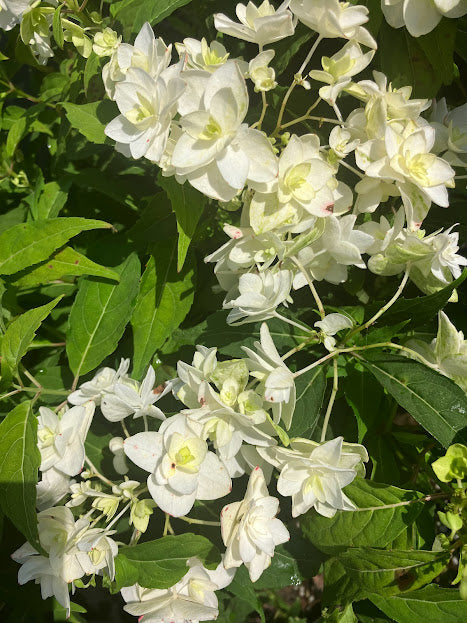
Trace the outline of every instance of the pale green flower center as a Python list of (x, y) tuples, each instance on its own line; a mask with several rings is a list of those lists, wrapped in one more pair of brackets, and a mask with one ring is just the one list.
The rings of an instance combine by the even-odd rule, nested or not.
[(428, 174), (428, 170), (432, 165), (436, 157), (434, 154), (417, 154), (411, 158), (410, 152), (406, 157), (406, 165), (412, 177), (422, 186), (428, 187), (433, 183)]
[(55, 436), (56, 436), (54, 431), (47, 427), (45, 427), (38, 431), (38, 438), (41, 443), (43, 447), (49, 447), (54, 444)]
[(211, 117), (209, 119), (203, 130), (198, 137), (201, 140), (207, 140), (209, 141), (219, 139), (222, 135), (222, 130), (218, 122)]
[(193, 461), (195, 461), (195, 458), (190, 449), (186, 446), (184, 446), (176, 453), (175, 458), (176, 463), (180, 466), (184, 466)]
[(154, 112), (150, 101), (142, 95), (138, 93), (139, 106), (137, 105), (126, 113), (125, 112), (125, 116), (130, 122), (134, 124), (138, 124), (144, 121), (150, 117), (154, 116)]
[(351, 57), (347, 55), (337, 60), (327, 57), (322, 57), (322, 64), (324, 71), (330, 74), (337, 80), (339, 77), (348, 73), (356, 63), (356, 60), (351, 58)]

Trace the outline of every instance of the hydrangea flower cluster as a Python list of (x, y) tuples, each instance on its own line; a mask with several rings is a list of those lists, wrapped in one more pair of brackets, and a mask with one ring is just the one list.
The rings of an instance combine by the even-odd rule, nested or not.
[[(255, 582), (270, 564), (276, 547), (290, 539), (277, 497), (268, 494), (276, 468), (278, 495), (291, 498), (293, 519), (313, 509), (328, 519), (340, 511), (352, 512), (356, 505), (342, 490), (365, 471), (366, 449), (341, 438), (326, 439), (326, 428), (336, 392), (331, 397), (320, 441), (289, 437), (297, 401), (296, 378), (321, 362), (334, 357), (358, 328), (345, 313), (325, 313), (315, 283), (344, 284), (352, 267), (382, 275), (403, 275), (401, 289), (409, 277), (422, 292), (434, 293), (457, 278), (467, 261), (459, 252), (458, 235), (453, 229), (426, 233), (421, 226), (431, 206), (449, 207), (448, 189), (454, 187), (455, 167), (465, 166), (465, 106), (449, 112), (445, 103), (411, 98), (411, 87), (394, 88), (382, 73), (373, 72), (373, 80), (356, 80), (372, 61), (377, 44), (367, 29), (368, 9), (339, 0), (289, 0), (276, 9), (266, 0), (259, 6), (238, 4), (236, 21), (223, 14), (213, 16), (217, 31), (257, 45), (259, 54), (248, 60), (232, 58), (222, 43), (188, 38), (171, 48), (146, 23), (130, 46), (108, 28), (94, 37), (94, 53), (110, 58), (101, 72), (106, 91), (120, 111), (104, 130), (119, 152), (131, 159), (145, 158), (181, 184), (188, 183), (209, 198), (242, 206), (239, 226), (225, 225), (228, 241), (205, 259), (214, 265), (230, 324), (261, 322), (260, 339), (238, 359), (220, 360), (216, 348), (199, 345), (191, 363), (178, 362), (177, 377), (159, 386), (152, 365), (141, 382), (128, 376), (130, 360), (122, 360), (118, 369), (103, 368), (68, 396), (69, 407), (39, 408), (38, 445), (41, 455), (38, 495), (40, 545), (49, 557), (26, 544), (12, 555), (21, 565), (18, 581), (40, 583), (43, 597), (54, 595), (65, 608), (70, 608), (68, 589), (86, 575), (104, 574), (112, 581), (118, 545), (111, 537), (113, 524), (126, 515), (136, 544), (154, 516), (164, 517), (168, 531), (171, 517), (196, 524), (189, 514), (199, 501), (224, 499), (231, 492), (233, 479), (249, 477), (243, 500), (226, 501), (217, 523), (226, 549), (217, 571), (208, 570), (198, 559), (189, 559), (186, 576), (169, 589), (151, 589), (135, 584), (122, 590), (126, 611), (148, 622), (216, 619), (218, 608), (215, 591), (227, 586), (242, 563)], [(273, 51), (264, 47), (294, 34), (298, 20), (317, 34), (311, 49), (284, 98), (275, 129), (269, 136), (262, 130), (269, 92), (278, 87)], [(467, 352), (464, 337), (442, 313), (438, 335), (432, 345), (410, 342), (405, 350), (466, 388)], [(322, 359), (297, 372), (287, 366), (288, 353), (280, 354), (265, 321), (275, 318), (294, 325), (327, 350)], [(93, 418), (121, 426), (123, 437), (113, 437), (109, 444), (116, 478), (101, 474), (86, 454), (85, 443)], [(309, 286), (321, 316), (313, 331), (276, 311), (293, 303), (294, 291)], [(415, 1), (381, 1), (387, 20), (401, 27), (401, 16), (412, 34), (422, 35), (435, 21), (431, 11), (423, 20), (414, 17)], [(287, 102), (295, 87), (309, 89), (311, 80), (324, 85), (304, 116), (284, 122)], [(28, 33), (28, 3), (1, 2), (0, 23), (10, 29), (23, 15), (22, 32)], [(42, 6), (43, 32), (35, 26), (26, 37), (42, 60), (48, 57), (49, 12)], [(343, 47), (331, 57), (321, 57), (321, 69), (309, 70), (308, 64), (322, 39), (345, 39)], [(317, 133), (291, 133), (287, 130), (305, 119), (331, 124), (324, 141)], [(260, 94), (263, 108), (259, 121), (249, 122), (250, 91)], [(314, 118), (310, 113), (321, 99), (328, 104), (333, 118)], [(437, 15), (458, 16), (460, 9), (435, 1)], [(182, 404), (176, 414), (161, 409), (165, 398), (174, 397)], [(343, 94), (357, 102), (345, 119), (339, 107)], [(90, 39), (80, 40), (69, 25), (69, 36), (87, 55)], [(125, 476), (136, 467), (146, 472), (144, 483)], [(351, 172), (358, 181), (352, 190), (342, 172)]]

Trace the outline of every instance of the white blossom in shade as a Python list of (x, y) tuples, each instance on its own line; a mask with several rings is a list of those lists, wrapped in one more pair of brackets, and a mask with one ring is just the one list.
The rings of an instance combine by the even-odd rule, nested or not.
[(254, 58), (250, 62), (248, 68), (248, 72), (250, 79), (254, 82), (256, 92), (266, 92), (272, 90), (277, 86), (277, 82), (275, 80), (275, 72), (273, 68), (268, 65), (274, 57), (276, 51), (272, 50), (266, 50), (261, 52)]
[(10, 30), (20, 22), (23, 14), (32, 2), (32, 0), (0, 0), (0, 28), (4, 30)]
[(355, 150), (359, 143), (359, 139), (354, 139), (350, 131), (340, 126), (335, 126), (331, 131), (329, 135), (329, 145), (336, 155), (340, 158), (345, 158), (350, 153)]
[(447, 161), (453, 166), (467, 166), (467, 160), (465, 155), (467, 152), (467, 103), (448, 112), (448, 110), (445, 98), (443, 98), (437, 102), (433, 100), (430, 118), (430, 124), (435, 130), (436, 134), (435, 143), (432, 149), (436, 154), (442, 153), (443, 159)]
[(113, 455), (113, 466), (115, 470), (118, 474), (123, 475), (127, 474), (129, 470), (127, 463), (126, 458), (123, 447), (123, 443), (124, 441), (122, 437), (113, 437), (109, 442), (109, 449)]
[(112, 368), (106, 367), (99, 370), (91, 380), (81, 384), (79, 388), (68, 396), (68, 402), (73, 405), (81, 405), (91, 400), (97, 405), (99, 405), (102, 397), (105, 393), (112, 392), (115, 383), (127, 378), (127, 374), (131, 360), (122, 358), (119, 367), (116, 371)]
[(335, 350), (336, 340), (333, 336), (340, 331), (346, 329), (351, 329), (353, 326), (353, 322), (349, 317), (339, 313), (332, 313), (326, 315), (324, 319), (315, 323), (314, 326), (319, 328), (320, 330), (324, 345), (327, 350), (331, 352)]
[(354, 510), (355, 506), (341, 489), (351, 483), (355, 477), (364, 475), (364, 464), (368, 459), (368, 454), (365, 448), (358, 444), (345, 444), (341, 436), (321, 444), (308, 440), (299, 438), (291, 440), (291, 448), (272, 448), (258, 449), (259, 453), (281, 471), (277, 484), (277, 490), (281, 495), (292, 496), (292, 516), (297, 517), (314, 507), (319, 514), (328, 517), (333, 517), (337, 510)]
[(467, 266), (467, 258), (457, 253), (459, 246), (458, 242), (459, 236), (458, 232), (452, 232), (454, 225), (446, 231), (434, 234), (425, 238), (425, 241), (428, 242), (434, 254), (430, 259), (429, 264), (429, 270), (438, 280), (446, 285), (452, 281), (452, 278), (456, 279), (460, 276), (462, 271), (461, 266)]
[(204, 37), (200, 41), (193, 38), (185, 38), (182, 44), (175, 44), (180, 57), (184, 64), (184, 69), (197, 69), (212, 73), (227, 61), (229, 54), (223, 45), (217, 41), (213, 41), (209, 45)]
[(172, 45), (167, 46), (161, 38), (156, 39), (150, 25), (147, 21), (142, 27), (136, 38), (133, 46), (125, 43), (121, 43), (113, 54), (109, 62), (103, 67), (102, 76), (105, 88), (108, 95), (111, 99), (114, 99), (116, 84), (125, 79), (126, 73), (130, 67), (138, 67), (148, 73), (152, 78), (157, 79), (162, 72), (169, 67), (171, 59)]
[(235, 22), (223, 14), (214, 14), (214, 27), (220, 32), (262, 46), (278, 41), (294, 34), (295, 24), (292, 13), (288, 9), (291, 0), (287, 0), (280, 5), (277, 10), (270, 4), (269, 0), (264, 0), (258, 8), (250, 1), (246, 6), (240, 3), (236, 7), (236, 14), (240, 23)]
[(214, 571), (206, 569), (198, 559), (193, 558), (186, 561), (190, 568), (186, 575), (176, 584), (168, 589), (146, 589), (137, 584), (130, 587), (124, 587), (121, 591), (122, 596), (127, 604), (123, 609), (128, 613), (138, 617), (139, 623), (162, 623), (166, 622), (177, 623), (197, 623), (216, 619), (218, 615), (218, 602), (215, 592), (229, 585), (233, 578), (235, 570), (226, 570), (222, 562)]
[(453, 18), (457, 18), (467, 13), (467, 0), (431, 0), (428, 2), (425, 0), (381, 0), (381, 7), (386, 20), (393, 28), (399, 28), (405, 25), (410, 34), (414, 37), (418, 37), (426, 34), (430, 32), (436, 27), (443, 17)]
[(163, 154), (166, 146), (171, 126), (172, 120), (177, 112), (177, 101), (184, 91), (184, 82), (178, 77), (179, 71), (176, 66), (164, 70), (155, 80), (149, 73), (138, 67), (130, 67), (127, 71), (124, 80), (116, 84), (114, 97), (121, 114), (111, 121), (105, 128), (106, 135), (117, 142), (117, 149), (136, 159), (143, 157), (155, 162), (159, 161)]
[(365, 69), (370, 63), (376, 51), (372, 50), (364, 54), (361, 49), (360, 45), (354, 41), (349, 41), (344, 47), (331, 57), (322, 57), (321, 62), (323, 70), (312, 70), (309, 75), (312, 79), (326, 83), (331, 86), (319, 88), (319, 94), (322, 99), (334, 104), (338, 94), (350, 84), (351, 78)]
[(154, 500), (163, 511), (175, 516), (185, 516), (191, 509), (196, 499), (215, 499), (225, 496), (231, 489), (231, 481), (226, 468), (215, 454), (208, 450), (206, 443), (188, 422), (186, 416), (180, 414), (171, 417), (162, 424), (158, 432), (149, 432), (139, 433), (125, 440), (124, 447), (126, 455), (137, 465), (150, 473), (147, 482), (149, 492)]
[(254, 342), (255, 351), (244, 346), (243, 349), (248, 357), (247, 362), (252, 376), (260, 380), (260, 391), (264, 392), (264, 398), (273, 405), (274, 420), (278, 423), (281, 419), (288, 430), (291, 426), (296, 400), (296, 389), (293, 375), (284, 362), (279, 354), (270, 334), (267, 324), (263, 323), (260, 329), (260, 342)]
[(52, 507), (65, 497), (70, 491), (70, 485), (71, 481), (69, 476), (58, 470), (52, 467), (42, 473), (41, 479), (37, 484), (36, 488), (37, 496), (36, 505), (39, 511)]
[(285, 244), (282, 237), (273, 232), (267, 232), (263, 234), (256, 234), (251, 227), (235, 227), (231, 225), (226, 225), (223, 230), (232, 239), (204, 259), (208, 262), (217, 262), (214, 271), (222, 289), (229, 291), (238, 281), (239, 276), (256, 265), (262, 270), (268, 268), (277, 258), (282, 260), (285, 249)]
[(245, 81), (237, 64), (230, 60), (211, 75), (206, 83), (200, 109), (182, 116), (180, 122), (183, 132), (176, 144), (172, 156), (172, 164), (177, 174), (187, 180), (203, 194), (221, 201), (230, 201), (249, 182), (252, 186), (272, 181), (277, 173), (277, 160), (270, 142), (260, 131), (249, 128), (243, 123), (248, 107), (248, 95)]
[[(117, 552), (116, 544), (109, 538), (110, 532), (99, 528), (89, 529), (90, 520), (86, 517), (75, 520), (70, 509), (64, 506), (59, 506), (38, 513), (38, 528), (40, 545), (47, 552), (48, 558), (40, 554), (27, 542), (12, 554), (12, 559), (22, 565), (18, 573), (18, 581), (20, 585), (32, 580), (41, 585), (41, 592), (43, 600), (52, 595), (70, 613), (70, 603), (68, 585), (88, 574), (93, 574), (105, 568), (111, 573), (113, 568), (113, 558)], [(89, 549), (90, 541), (97, 550)]]
[(342, 38), (356, 41), (376, 50), (377, 45), (372, 36), (362, 25), (368, 22), (368, 11), (366, 7), (336, 0), (291, 0), (290, 9), (299, 20), (324, 38)]
[(290, 536), (286, 527), (276, 516), (279, 510), (279, 500), (269, 495), (262, 470), (257, 466), (251, 473), (245, 497), (242, 501), (230, 503), (221, 510), (221, 526), (222, 538), (226, 548), (224, 563), (226, 569), (237, 567), (244, 563), (248, 570), (251, 581), (255, 582), (271, 563), (275, 547), (289, 540)]
[(95, 410), (95, 404), (91, 401), (83, 405), (71, 407), (60, 416), (47, 407), (40, 407), (38, 421), (38, 447), (41, 453), (41, 463), (40, 468), (42, 472), (54, 468), (70, 476), (75, 476), (82, 470), (85, 458), (84, 444)]
[[(46, 64), (48, 59), (53, 56), (53, 51), (51, 47), (50, 38), (54, 9), (50, 7), (32, 6), (29, 10), (25, 11), (22, 17), (20, 29), (21, 38), (24, 43), (29, 46), (38, 63), (42, 65)], [(1, 18), (1, 10), (0, 12), (0, 20)]]
[(358, 213), (373, 213), (379, 205), (387, 200), (391, 197), (400, 196), (400, 192), (397, 188), (395, 184), (391, 182), (365, 176), (354, 187), (357, 194), (357, 198), (355, 202), (355, 211)]
[(135, 418), (144, 416), (148, 416), (163, 420), (165, 416), (161, 410), (157, 407), (153, 405), (171, 390), (171, 383), (166, 384), (162, 392), (154, 388), (155, 378), (155, 372), (152, 366), (149, 366), (146, 376), (141, 384), (134, 380), (130, 379), (122, 379), (114, 384), (112, 392), (104, 394), (101, 401), (101, 410), (105, 418), (113, 422), (121, 421), (126, 417), (131, 415)]
[(247, 273), (240, 276), (238, 287), (234, 293), (228, 293), (223, 305), (224, 309), (231, 309), (226, 320), (230, 324), (241, 324), (247, 322), (254, 322), (270, 318), (275, 315), (277, 306), (289, 299), (293, 276), (291, 271), (285, 269), (274, 272), (268, 269), (259, 273)]
[(438, 315), (438, 328), (437, 337), (429, 344), (421, 340), (416, 339), (412, 339), (407, 342), (407, 346), (421, 355), (425, 359), (424, 363), (428, 362), (431, 366), (442, 374), (450, 378), (460, 385), (463, 389), (467, 391), (467, 342), (462, 331), (458, 331), (445, 313), (441, 310)]
[(324, 232), (319, 241), (323, 247), (339, 264), (348, 265), (354, 265), (360, 268), (365, 268), (365, 264), (360, 255), (365, 252), (373, 242), (372, 236), (354, 228), (355, 222), (357, 217), (354, 215), (346, 215), (339, 218), (331, 216), (326, 219), (326, 227)]
[(328, 216), (332, 211), (334, 203), (334, 197), (331, 186), (328, 184), (333, 176), (333, 168), (321, 158), (319, 150), (319, 137), (314, 134), (308, 134), (301, 137), (293, 135), (290, 139), (279, 160), (279, 172), (277, 184), (278, 199), (281, 204), (291, 203), (295, 207), (301, 207), (314, 216)]

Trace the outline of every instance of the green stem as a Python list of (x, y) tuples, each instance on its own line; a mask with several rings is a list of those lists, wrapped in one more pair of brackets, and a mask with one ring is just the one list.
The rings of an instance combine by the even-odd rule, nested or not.
[(353, 337), (362, 331), (369, 328), (379, 318), (394, 304), (401, 294), (408, 280), (410, 271), (410, 264), (408, 264), (405, 271), (404, 276), (397, 290), (391, 299), (372, 317), (368, 321), (362, 325), (351, 330), (344, 339), (342, 343), (344, 344), (350, 340)]
[(321, 443), (325, 442), (327, 430), (329, 423), (330, 417), (338, 390), (338, 377), (337, 356), (335, 356), (333, 360), (333, 385), (331, 394), (328, 405), (323, 424), (320, 441)]
[(321, 97), (318, 97), (317, 99), (312, 106), (310, 106), (306, 113), (300, 117), (296, 118), (296, 119), (281, 125), (280, 128), (282, 130), (293, 125), (312, 119), (311, 115), (310, 114), (317, 106), (321, 101)]
[(291, 259), (296, 265), (302, 273), (306, 280), (318, 308), (321, 320), (324, 320), (325, 316), (325, 312), (324, 307), (316, 289), (310, 276), (307, 271), (304, 267), (296, 257), (297, 256), (292, 256)]
[(189, 524), (205, 525), (210, 526), (217, 526), (217, 527), (221, 526), (221, 523), (217, 521), (210, 521), (197, 519), (184, 516), (180, 516), (175, 518), (183, 521)]
[(114, 486), (114, 483), (102, 474), (100, 473), (96, 467), (88, 457), (86, 455), (85, 460), (85, 461), (90, 468), (92, 472), (92, 476), (93, 475), (97, 476), (100, 480), (109, 486), (112, 487)]
[(281, 105), (275, 130), (274, 129), (273, 135), (277, 133), (281, 128), (282, 120), (285, 110), (288, 101), (293, 91), (299, 82), (297, 79), (297, 75), (301, 76), (302, 73), (309, 62), (312, 56), (323, 37), (319, 34), (318, 36), (304, 61), (303, 62), (297, 73), (294, 77), (293, 81), (285, 95)]
[(289, 324), (298, 328), (307, 333), (315, 332), (314, 331), (314, 330), (308, 327), (309, 328), (307, 328), (292, 320), (284, 316), (283, 316), (276, 312), (274, 312), (274, 317), (275, 317)]

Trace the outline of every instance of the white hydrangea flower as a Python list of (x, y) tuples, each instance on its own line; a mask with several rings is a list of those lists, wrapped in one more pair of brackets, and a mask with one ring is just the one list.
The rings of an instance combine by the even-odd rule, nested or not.
[(279, 172), (277, 184), (278, 199), (281, 204), (291, 203), (294, 207), (301, 207), (311, 214), (317, 216), (328, 216), (332, 211), (334, 204), (334, 196), (330, 182), (334, 172), (333, 168), (321, 158), (319, 149), (320, 143), (318, 136), (314, 134), (308, 134), (301, 137), (292, 135), (279, 160)]
[(208, 44), (205, 38), (202, 38), (201, 41), (193, 38), (185, 38), (182, 44), (175, 44), (177, 50), (184, 65), (184, 69), (194, 69), (201, 70), (212, 73), (227, 61), (229, 54), (223, 45), (219, 41), (214, 41)]
[(258, 8), (250, 1), (246, 6), (240, 3), (236, 7), (236, 13), (240, 23), (235, 22), (223, 14), (214, 14), (214, 25), (218, 31), (243, 40), (263, 46), (280, 40), (294, 34), (295, 24), (292, 13), (288, 9), (291, 0), (284, 1), (276, 10), (268, 0), (264, 0)]
[(113, 437), (109, 442), (109, 449), (112, 453), (114, 455), (113, 460), (113, 466), (115, 470), (118, 474), (123, 475), (127, 474), (129, 470), (127, 463), (123, 445), (124, 441), (123, 437)]
[(467, 160), (465, 154), (467, 154), (467, 103), (448, 112), (448, 110), (445, 98), (440, 99), (437, 103), (434, 99), (430, 116), (430, 125), (435, 128), (436, 136), (435, 143), (432, 150), (438, 154), (442, 152), (442, 158), (448, 162), (453, 166), (467, 166)]
[(236, 227), (227, 224), (223, 230), (232, 239), (204, 259), (208, 262), (217, 262), (214, 271), (222, 289), (228, 291), (238, 283), (239, 276), (255, 266), (262, 270), (267, 269), (277, 258), (282, 260), (285, 250), (285, 245), (282, 237), (273, 232), (267, 232), (263, 234), (256, 234), (251, 227)]
[(0, 28), (4, 30), (10, 30), (20, 22), (23, 14), (32, 2), (32, 0), (0, 0)]
[(98, 32), (94, 35), (93, 50), (99, 57), (110, 56), (114, 53), (121, 43), (122, 37), (118, 35), (115, 31), (110, 28), (106, 27), (102, 32)]
[(185, 86), (183, 81), (178, 77), (179, 71), (177, 67), (173, 66), (163, 71), (156, 79), (144, 70), (138, 67), (130, 67), (126, 72), (125, 79), (116, 84), (114, 98), (119, 108), (121, 114), (111, 121), (105, 128), (106, 135), (117, 142), (117, 149), (126, 155), (137, 159), (143, 157), (155, 162), (160, 160), (165, 150), (173, 118), (177, 112), (177, 101), (183, 93)]
[(231, 482), (226, 468), (215, 454), (208, 450), (206, 443), (188, 423), (186, 416), (179, 414), (170, 418), (163, 423), (158, 432), (144, 432), (125, 439), (124, 446), (126, 455), (137, 465), (150, 473), (147, 483), (151, 496), (162, 510), (174, 516), (185, 516), (191, 509), (196, 499), (215, 499), (225, 496), (231, 489)]
[(211, 75), (205, 85), (200, 109), (182, 116), (180, 122), (183, 132), (176, 144), (172, 156), (171, 163), (178, 175), (186, 179), (203, 194), (221, 201), (230, 201), (245, 185), (247, 181), (252, 185), (267, 183), (274, 179), (277, 172), (277, 161), (270, 142), (260, 131), (248, 128), (243, 122), (248, 108), (248, 95), (245, 81), (236, 62), (230, 60)]
[(459, 232), (452, 232), (454, 225), (448, 229), (448, 230), (427, 236), (424, 240), (429, 246), (432, 253), (428, 256), (427, 260), (417, 263), (417, 267), (425, 274), (431, 273), (438, 281), (444, 285), (450, 284), (452, 278), (456, 279), (460, 276), (462, 271), (461, 266), (467, 266), (467, 258), (457, 253), (459, 246), (458, 242)]
[(340, 158), (345, 158), (350, 153), (355, 150), (359, 143), (359, 139), (354, 139), (350, 131), (340, 126), (335, 126), (331, 131), (329, 135), (329, 145), (336, 155)]
[(37, 484), (36, 488), (37, 496), (36, 505), (39, 511), (52, 507), (56, 504), (70, 492), (70, 485), (71, 481), (70, 477), (59, 470), (52, 467), (51, 468), (43, 472), (41, 479)]
[[(203, 438), (210, 438), (216, 451), (231, 475), (229, 462), (239, 453), (243, 443), (259, 446), (267, 446), (275, 443), (270, 434), (263, 431), (261, 425), (266, 422), (267, 414), (262, 407), (262, 400), (255, 402), (251, 395), (240, 391), (235, 398), (234, 406), (230, 406), (224, 403), (211, 386), (206, 383), (204, 391), (203, 406), (197, 409), (187, 410), (183, 412), (188, 419), (188, 423), (195, 429), (201, 428), (201, 434)], [(232, 408), (238, 405), (238, 411)], [(254, 409), (250, 408), (254, 403)]]
[(260, 342), (254, 342), (255, 351), (246, 347), (242, 347), (248, 357), (247, 362), (250, 368), (250, 374), (261, 381), (261, 391), (264, 391), (264, 399), (273, 404), (274, 419), (277, 424), (281, 419), (288, 430), (291, 426), (296, 400), (296, 389), (293, 375), (280, 356), (270, 334), (267, 324), (263, 323), (260, 329)]
[(275, 546), (290, 540), (289, 532), (283, 523), (276, 516), (279, 510), (279, 500), (269, 495), (262, 470), (257, 466), (251, 473), (245, 497), (242, 501), (231, 503), (223, 508), (221, 512), (221, 528), (223, 541), (227, 548), (224, 559), (224, 565), (226, 569), (237, 567), (244, 563), (248, 570), (252, 582), (256, 581), (270, 564), (274, 553)]
[(40, 407), (38, 421), (38, 447), (41, 453), (41, 462), (40, 469), (44, 472), (52, 468), (56, 469), (70, 476), (75, 476), (82, 470), (85, 458), (84, 444), (95, 410), (95, 404), (91, 401), (83, 405), (71, 407), (60, 416), (47, 407)]
[(73, 405), (81, 405), (91, 400), (97, 405), (100, 405), (101, 399), (105, 393), (112, 392), (115, 384), (121, 380), (127, 379), (127, 374), (131, 360), (122, 358), (119, 367), (116, 371), (112, 368), (106, 367), (97, 371), (92, 380), (81, 384), (79, 388), (68, 396), (68, 402)]
[(141, 587), (137, 584), (130, 587), (124, 587), (121, 591), (122, 596), (128, 605), (124, 606), (124, 610), (130, 614), (138, 617), (139, 623), (161, 623), (168, 621), (175, 623), (197, 623), (216, 619), (218, 615), (218, 601), (214, 591), (224, 588), (230, 584), (236, 570), (225, 570), (222, 561), (215, 571), (207, 570), (197, 558), (191, 558), (187, 563), (190, 567), (189, 571), (179, 582), (169, 589), (148, 589)]
[(75, 520), (70, 509), (64, 506), (59, 506), (38, 513), (38, 527), (40, 544), (49, 556), (42, 556), (27, 542), (12, 554), (12, 559), (22, 565), (18, 573), (18, 581), (21, 585), (31, 580), (41, 585), (41, 592), (43, 600), (52, 595), (70, 614), (70, 602), (68, 585), (88, 574), (93, 574), (106, 568), (112, 579), (114, 566), (113, 561), (118, 549), (109, 535), (113, 532), (98, 528), (89, 528), (90, 521), (87, 517)]
[(122, 379), (114, 384), (112, 392), (103, 394), (101, 401), (101, 410), (105, 418), (113, 422), (121, 421), (126, 417), (131, 415), (135, 418), (145, 416), (149, 416), (164, 420), (165, 416), (161, 410), (153, 404), (157, 401), (171, 390), (171, 384), (167, 383), (161, 393), (156, 387), (154, 390), (155, 376), (155, 372), (152, 366), (149, 366), (146, 376), (141, 384), (134, 380), (130, 379)]
[(262, 52), (261, 52), (254, 58), (250, 62), (248, 68), (248, 73), (255, 86), (255, 91), (258, 92), (264, 91), (265, 92), (272, 90), (277, 86), (277, 82), (275, 80), (275, 72), (273, 68), (268, 65), (274, 57), (276, 51), (272, 50), (267, 50)]
[(323, 337), (323, 342), (326, 349), (331, 352), (335, 350), (336, 340), (333, 336), (338, 332), (345, 329), (351, 329), (353, 326), (353, 321), (348, 317), (339, 313), (330, 313), (332, 314), (327, 314), (323, 320), (315, 322), (314, 325), (319, 328)]
[(467, 342), (462, 331), (458, 331), (445, 313), (441, 310), (438, 315), (438, 328), (437, 337), (429, 344), (420, 340), (412, 339), (407, 342), (407, 346), (422, 355), (424, 359), (442, 374), (452, 379), (467, 391)]
[(368, 454), (365, 448), (358, 444), (345, 444), (341, 436), (335, 439), (321, 444), (305, 439), (298, 438), (291, 440), (291, 448), (274, 448), (258, 449), (259, 453), (281, 471), (277, 484), (278, 493), (285, 496), (292, 496), (292, 516), (297, 517), (314, 507), (319, 514), (328, 517), (333, 517), (337, 510), (354, 510), (355, 506), (341, 489), (351, 483), (357, 475), (364, 475), (363, 462), (368, 461)]
[(374, 241), (371, 236), (354, 228), (357, 216), (353, 215), (346, 215), (339, 218), (335, 216), (331, 216), (326, 219), (326, 227), (324, 232), (319, 241), (322, 246), (339, 264), (346, 265), (354, 265), (360, 268), (365, 268), (365, 264), (360, 255), (365, 252)]
[(289, 299), (293, 276), (291, 271), (286, 269), (274, 272), (268, 269), (257, 274), (253, 273), (247, 273), (240, 276), (238, 287), (233, 294), (229, 293), (226, 298), (223, 305), (224, 309), (231, 309), (226, 320), (230, 324), (241, 324), (247, 322), (255, 322), (261, 320), (265, 320), (274, 316), (277, 306)]
[(130, 67), (137, 67), (147, 72), (153, 79), (157, 79), (163, 71), (167, 69), (170, 64), (171, 59), (172, 45), (167, 46), (161, 38), (156, 39), (150, 25), (147, 21), (142, 27), (136, 38), (133, 46), (125, 43), (121, 43), (113, 54), (109, 62), (103, 67), (102, 76), (107, 95), (114, 100), (116, 84), (125, 79), (126, 73)]
[(331, 86), (319, 88), (319, 94), (321, 98), (334, 104), (338, 94), (350, 84), (351, 78), (365, 69), (370, 63), (375, 53), (373, 49), (363, 55), (360, 45), (354, 41), (349, 41), (344, 47), (331, 57), (322, 57), (321, 62), (323, 70), (312, 70), (309, 75), (312, 79), (326, 83)]
[(418, 37), (426, 34), (430, 32), (436, 27), (443, 17), (453, 18), (457, 18), (467, 13), (467, 0), (431, 0), (428, 2), (425, 0), (381, 0), (381, 8), (388, 23), (395, 28), (399, 28), (405, 25), (410, 34), (414, 37)]
[(430, 152), (435, 140), (435, 130), (429, 126), (425, 126), (399, 134), (389, 124), (386, 128), (384, 140), (374, 139), (359, 145), (356, 150), (356, 161), (358, 165), (368, 176), (390, 182), (394, 181), (401, 194), (407, 214), (407, 219), (411, 227), (418, 228), (427, 212), (432, 201), (438, 205), (446, 208), (449, 204), (447, 186), (454, 187), (454, 171), (447, 162)]
[(343, 38), (356, 41), (374, 49), (378, 47), (371, 34), (361, 25), (368, 22), (368, 11), (366, 7), (336, 0), (291, 0), (290, 9), (298, 18), (304, 24), (325, 38)]

